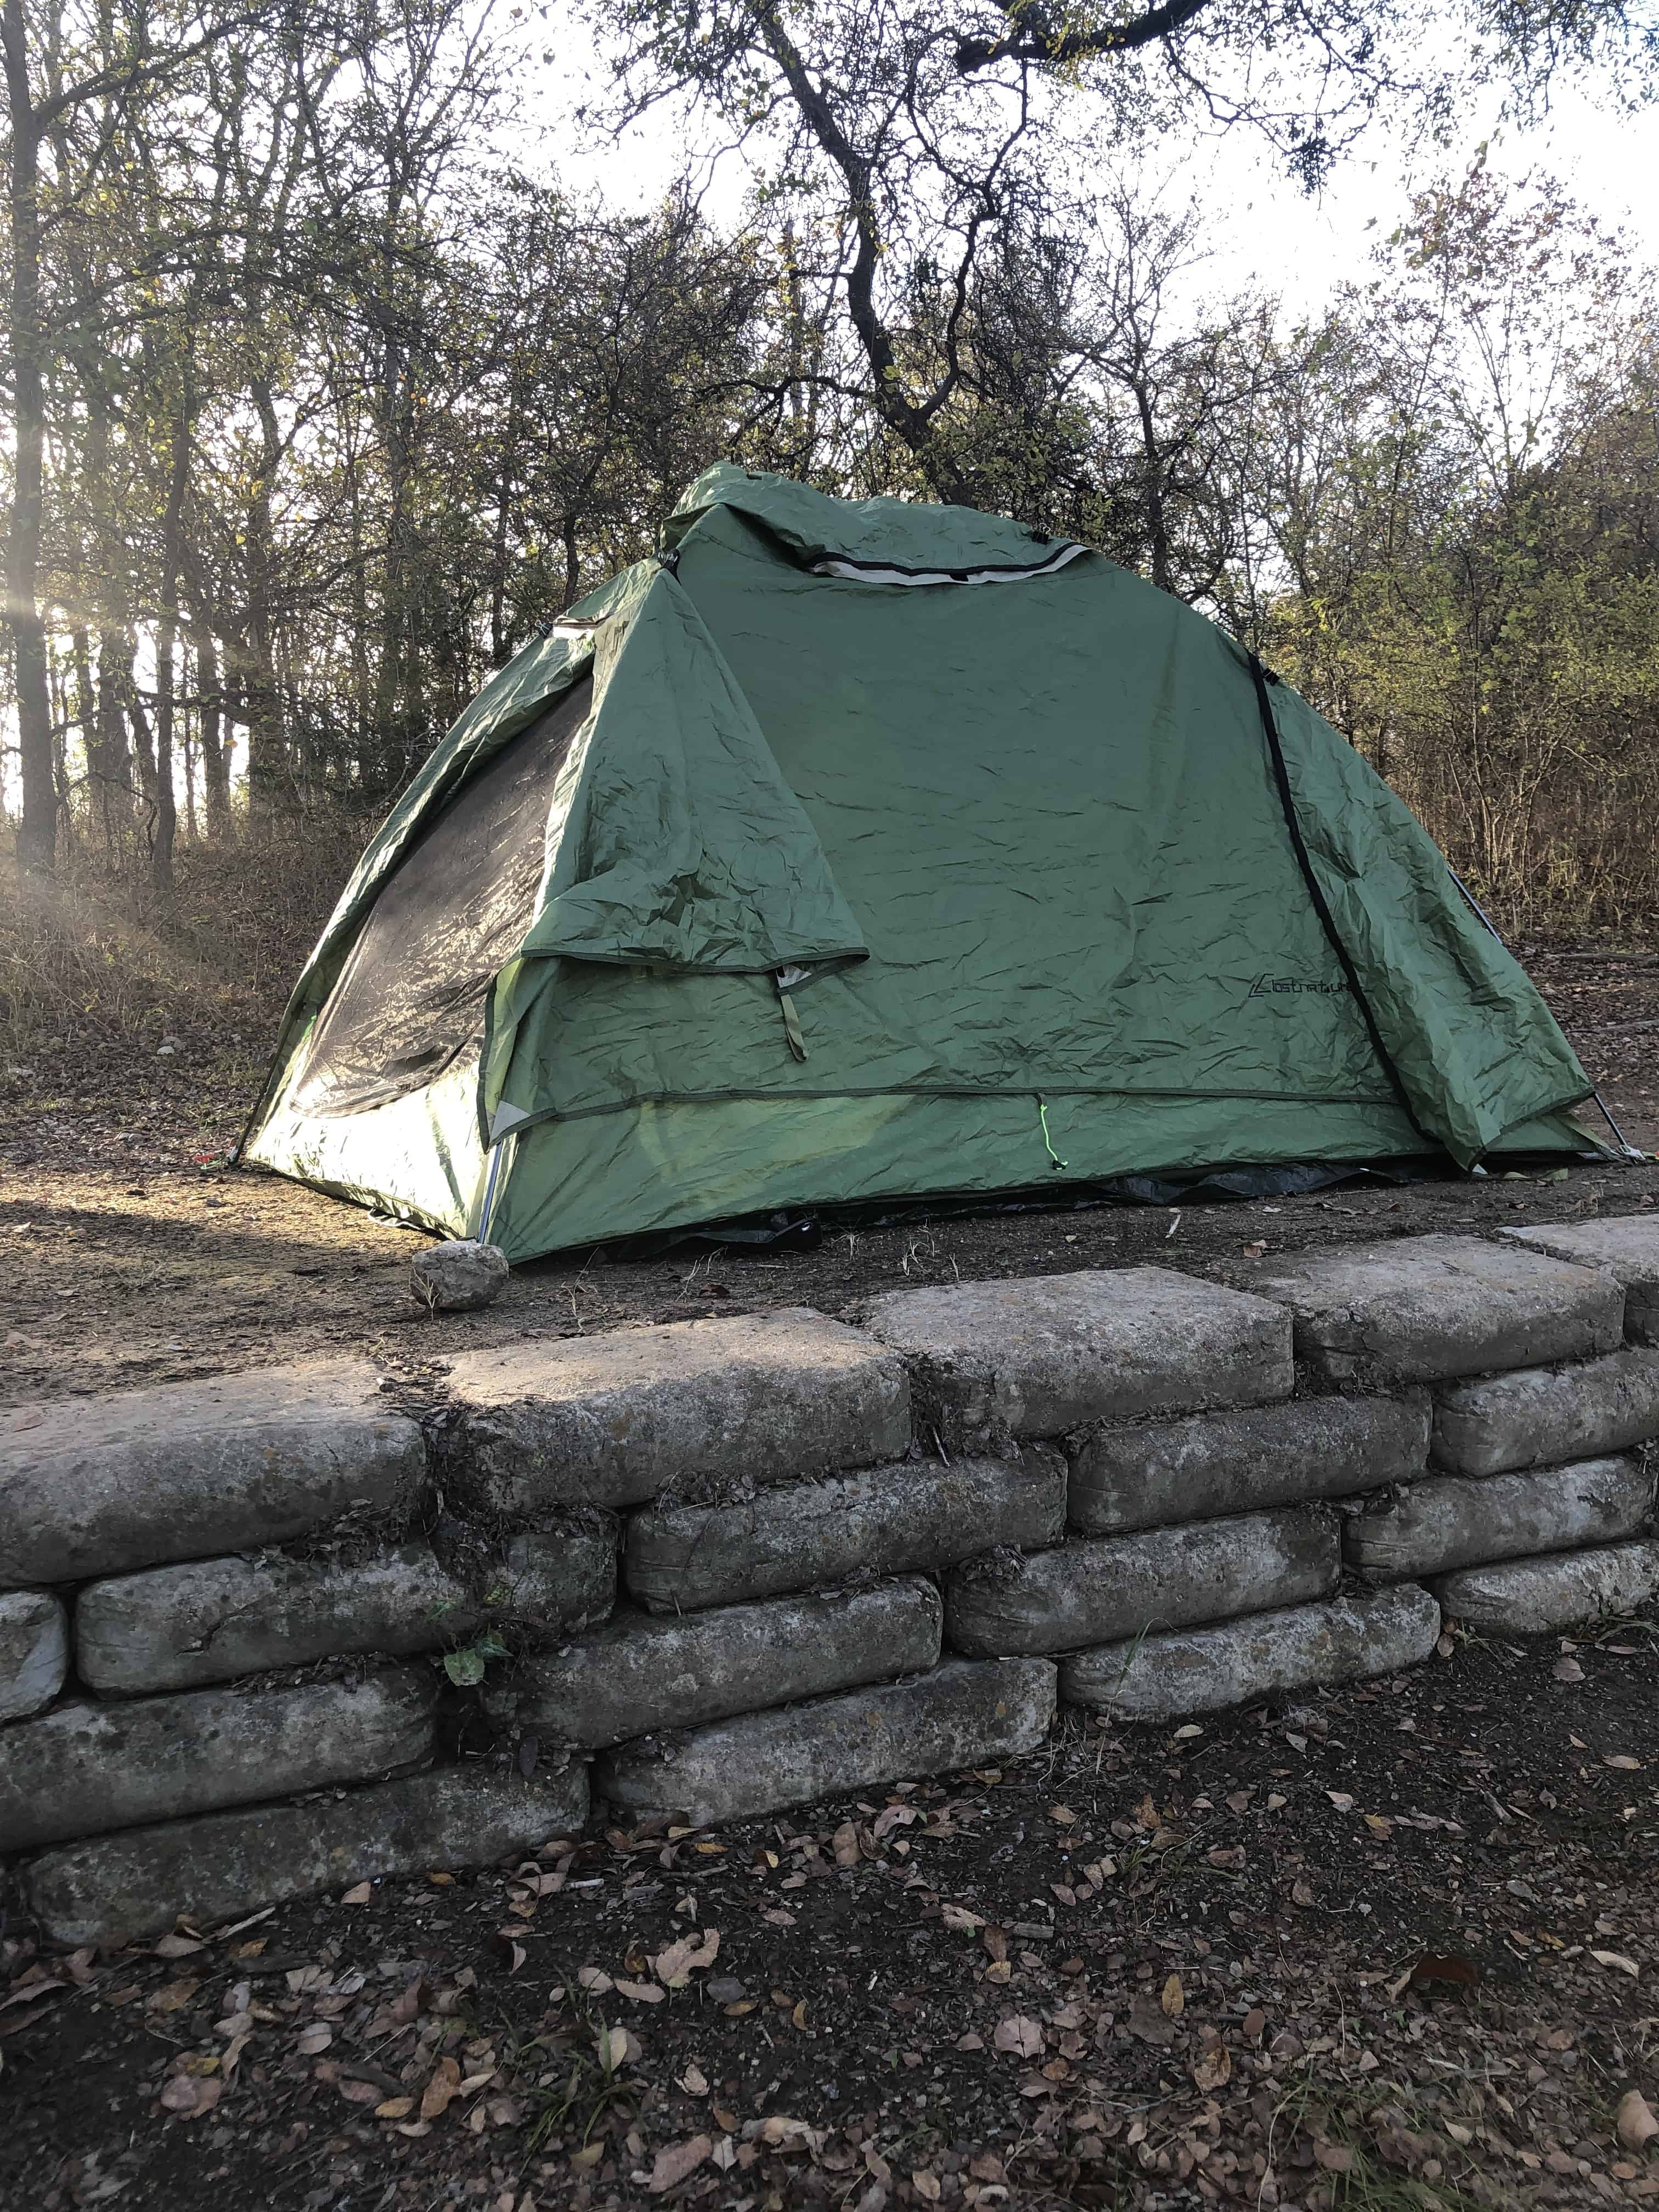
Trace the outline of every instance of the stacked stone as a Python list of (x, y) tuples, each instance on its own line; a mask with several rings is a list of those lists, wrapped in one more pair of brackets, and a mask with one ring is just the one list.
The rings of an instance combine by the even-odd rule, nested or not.
[(497, 1351), (458, 1359), (450, 1382), (462, 1409), (457, 1448), (476, 1485), (475, 1510), (524, 1516), (574, 1503), (626, 1516), (621, 1553), (624, 1606), (600, 1632), (530, 1661), (521, 1673), (520, 1728), (596, 1754), (595, 1788), (632, 1814), (678, 1814), (698, 1824), (748, 1816), (910, 1776), (1017, 1755), (1041, 1743), (1054, 1711), (1054, 1668), (1042, 1660), (945, 1662), (938, 1573), (989, 1545), (1053, 1542), (1064, 1520), (1064, 1462), (1053, 1451), (1016, 1459), (915, 1456), (910, 1376), (900, 1354), (870, 1334), (803, 1309)]
[(1326, 1385), (1343, 1389), (1380, 1380), (1427, 1385), (1433, 1395), (1429, 1462), (1413, 1480), (1353, 1504), (1345, 1522), (1345, 1559), (1370, 1584), (1421, 1578), (1450, 1617), (1477, 1631), (1543, 1633), (1640, 1602), (1659, 1588), (1659, 1548), (1650, 1534), (1655, 1492), (1650, 1448), (1659, 1431), (1659, 1223), (1640, 1218), (1510, 1232), (1502, 1243), (1435, 1236), (1261, 1265), (1254, 1286), (1291, 1309), (1298, 1358)]
[[(428, 1481), (422, 1430), (387, 1407), (372, 1368), (336, 1359), (207, 1382), (59, 1403), (0, 1418), (0, 1853), (41, 1851), (27, 1870), (30, 1901), (54, 1937), (76, 1943), (155, 1932), (185, 1911), (220, 1920), (271, 1901), (372, 1876), (474, 1863), (580, 1829), (588, 1808), (581, 1766), (526, 1784), (491, 1770), (430, 1771), (437, 1736), (434, 1670), (392, 1662), (442, 1645), (505, 1607), (564, 1628), (609, 1613), (615, 1592), (614, 1545), (602, 1536), (521, 1536), (471, 1575), (447, 1572), (428, 1544), (377, 1539), (410, 1522)], [(348, 1555), (295, 1556), (276, 1548), (344, 1533)]]
[(902, 1293), (877, 1302), (871, 1329), (905, 1350), (936, 1441), (1041, 1452), (1051, 1438), (1066, 1455), (1066, 1524), (1058, 1541), (974, 1556), (946, 1577), (946, 1643), (968, 1656), (1044, 1654), (1056, 1659), (1062, 1699), (1144, 1721), (1211, 1709), (1282, 1690), (1396, 1669), (1425, 1656), (1440, 1633), (1439, 1609), (1420, 1588), (1356, 1600), (1337, 1595), (1342, 1569), (1339, 1515), (1327, 1501), (1396, 1480), (1423, 1466), (1429, 1437), (1429, 1405), (1421, 1394), (1343, 1401), (1296, 1399), (1291, 1316), (1282, 1304), (1158, 1267)]
[[(805, 1310), (507, 1346), (454, 1361), (441, 1466), (365, 1365), (347, 1360), (0, 1416), (0, 1851), (25, 1855), (27, 1894), (51, 1933), (77, 1943), (165, 1927), (181, 1911), (214, 1919), (368, 1876), (489, 1862), (580, 1829), (592, 1784), (623, 1813), (718, 1822), (1018, 1755), (1042, 1741), (1057, 1699), (1148, 1721), (1403, 1668), (1428, 1654), (1447, 1611), (1474, 1626), (1526, 1633), (1639, 1600), (1659, 1584), (1644, 1445), (1659, 1432), (1659, 1223), (1529, 1231), (1519, 1241), (1423, 1237), (1255, 1265), (1228, 1287), (1155, 1267), (894, 1292), (852, 1328)], [(485, 1683), (500, 1762), (440, 1763), (441, 1658), (494, 1626), (511, 1651)]]

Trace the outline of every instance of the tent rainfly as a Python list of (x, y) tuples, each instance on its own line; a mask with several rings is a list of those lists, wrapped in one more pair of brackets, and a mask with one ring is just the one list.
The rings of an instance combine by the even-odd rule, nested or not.
[(1094, 1184), (1134, 1172), (1446, 1157), (1463, 1168), (1510, 1152), (1583, 1152), (1589, 1142), (1566, 1110), (1591, 1094), (1584, 1072), (1524, 972), (1472, 914), (1432, 840), (1347, 742), (1210, 621), (1090, 549), (963, 508), (831, 498), (793, 482), (720, 465), (696, 483), (665, 532), (665, 551), (596, 591), (495, 674), (455, 723), (365, 852), (295, 991), (242, 1157), (450, 1235), (485, 1234), (512, 1259), (776, 1209)]

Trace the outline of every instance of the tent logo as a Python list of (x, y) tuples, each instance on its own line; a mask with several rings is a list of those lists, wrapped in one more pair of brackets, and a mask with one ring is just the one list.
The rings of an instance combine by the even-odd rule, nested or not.
[(1276, 977), (1262, 975), (1255, 978), (1247, 996), (1251, 1000), (1262, 995), (1289, 994), (1293, 994), (1342, 995), (1348, 987), (1341, 980), (1328, 981), (1314, 981), (1294, 977)]

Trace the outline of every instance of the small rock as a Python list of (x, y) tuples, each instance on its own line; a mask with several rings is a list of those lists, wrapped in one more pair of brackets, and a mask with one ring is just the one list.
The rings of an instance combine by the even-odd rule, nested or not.
[(468, 1238), (441, 1242), (417, 1255), (411, 1264), (412, 1293), (416, 1302), (432, 1311), (459, 1311), (477, 1310), (495, 1301), (505, 1285), (510, 1271), (505, 1255), (499, 1248)]

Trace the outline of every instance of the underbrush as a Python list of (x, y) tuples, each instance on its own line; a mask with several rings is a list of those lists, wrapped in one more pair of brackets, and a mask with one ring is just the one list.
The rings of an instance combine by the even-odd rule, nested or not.
[(361, 840), (356, 825), (323, 822), (260, 846), (181, 847), (173, 893), (155, 893), (139, 863), (71, 853), (52, 883), (21, 890), (9, 853), (0, 848), (0, 1079), (38, 1053), (69, 1063), (155, 1055), (170, 1037), (263, 1047), (269, 1044), (289, 993), (356, 856)]

